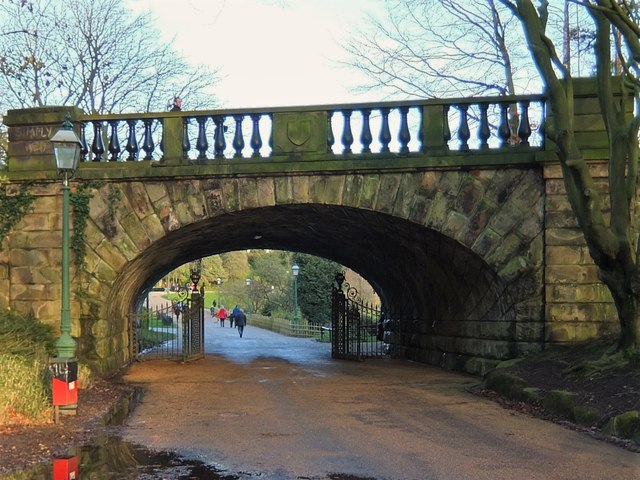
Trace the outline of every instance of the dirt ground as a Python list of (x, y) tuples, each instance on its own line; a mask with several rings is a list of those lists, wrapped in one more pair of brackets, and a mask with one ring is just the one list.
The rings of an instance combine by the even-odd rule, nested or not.
[(0, 427), (0, 475), (17, 470), (24, 470), (41, 463), (49, 461), (55, 456), (66, 453), (69, 448), (90, 443), (105, 425), (105, 420), (116, 414), (120, 406), (133, 396), (134, 387), (114, 380), (99, 380), (89, 389), (79, 390), (79, 407), (75, 416), (67, 415), (61, 416), (58, 425), (52, 422), (45, 425)]
[[(567, 428), (581, 431), (585, 434), (636, 452), (640, 452), (640, 446), (628, 441), (623, 441), (602, 435), (601, 430), (609, 416), (630, 410), (640, 410), (640, 367), (608, 370), (604, 374), (578, 375), (572, 366), (575, 362), (565, 357), (548, 357), (540, 361), (515, 366), (512, 370), (521, 376), (531, 385), (547, 390), (556, 388), (575, 392), (581, 400), (582, 404), (595, 407), (605, 413), (597, 425), (591, 428), (583, 428), (554, 417), (540, 407), (524, 405), (518, 402), (507, 401), (480, 389), (475, 389), (473, 393), (491, 398), (506, 408), (515, 409), (530, 415), (563, 424)], [(66, 452), (70, 447), (88, 444), (104, 427), (104, 419), (112, 416), (118, 405), (131, 399), (135, 388), (116, 379), (97, 382), (91, 389), (79, 390), (79, 408), (76, 416), (63, 416), (60, 423), (35, 426), (0, 427), (0, 475), (19, 470), (23, 470), (42, 462), (50, 461), (52, 456)]]

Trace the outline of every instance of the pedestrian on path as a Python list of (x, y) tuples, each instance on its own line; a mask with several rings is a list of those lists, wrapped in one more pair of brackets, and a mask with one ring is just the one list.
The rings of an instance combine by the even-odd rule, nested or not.
[(240, 307), (237, 305), (236, 304), (230, 315), (229, 314), (230, 326), (232, 329), (234, 325), (234, 322), (240, 310)]
[(221, 305), (219, 310), (218, 311), (218, 317), (220, 324), (221, 327), (224, 327), (224, 323), (226, 318), (227, 318), (227, 312), (224, 306), (225, 305)]
[(240, 338), (242, 338), (244, 328), (247, 322), (247, 318), (246, 315), (243, 310), (239, 308), (237, 313), (235, 315), (235, 323), (239, 333)]

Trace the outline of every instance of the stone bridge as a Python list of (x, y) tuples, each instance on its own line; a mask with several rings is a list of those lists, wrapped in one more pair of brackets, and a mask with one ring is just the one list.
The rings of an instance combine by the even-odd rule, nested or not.
[[(0, 241), (0, 306), (34, 314), (57, 327), (60, 319), (61, 189), (49, 139), (69, 113), (83, 142), (83, 160), (72, 183), (73, 192), (83, 192), (89, 208), (74, 210), (72, 229), (79, 240), (71, 254), (85, 257), (72, 275), (72, 335), (79, 340), (79, 357), (105, 376), (131, 361), (130, 318), (147, 289), (174, 267), (201, 257), (234, 250), (266, 248), (304, 252), (331, 259), (360, 273), (376, 288), (386, 309), (403, 318), (402, 352), (409, 359), (481, 374), (499, 361), (542, 349), (545, 344), (581, 341), (617, 331), (616, 313), (607, 289), (600, 282), (566, 198), (554, 147), (539, 134), (548, 115), (544, 95), (245, 110), (185, 111), (140, 114), (88, 115), (74, 108), (60, 107), (9, 111), (4, 120), (10, 131), (7, 195), (34, 196), (27, 213)], [(576, 83), (576, 123), (582, 148), (605, 189), (607, 141), (592, 83)]]

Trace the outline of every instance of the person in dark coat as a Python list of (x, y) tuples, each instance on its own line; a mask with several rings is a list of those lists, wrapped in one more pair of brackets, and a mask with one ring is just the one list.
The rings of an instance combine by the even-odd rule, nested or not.
[(235, 306), (230, 315), (229, 314), (230, 327), (233, 328), (236, 316), (240, 310), (239, 306), (237, 305), (235, 305)]
[(239, 334), (242, 339), (244, 328), (247, 322), (247, 318), (245, 313), (242, 309), (238, 309), (238, 311), (235, 316), (235, 323), (239, 333)]

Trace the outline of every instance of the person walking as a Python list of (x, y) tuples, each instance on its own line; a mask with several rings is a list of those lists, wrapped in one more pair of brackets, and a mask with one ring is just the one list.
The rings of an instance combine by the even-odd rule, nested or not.
[(234, 308), (229, 316), (230, 323), (230, 327), (233, 328), (235, 319), (240, 310), (239, 306), (237, 305), (236, 304)]
[(238, 308), (238, 312), (235, 316), (235, 323), (239, 333), (240, 338), (242, 338), (243, 334), (244, 328), (247, 322), (247, 318), (246, 315), (242, 309)]
[(227, 318), (227, 312), (224, 306), (225, 305), (221, 305), (218, 311), (218, 317), (220, 324), (221, 327), (224, 327), (224, 323), (226, 318)]

